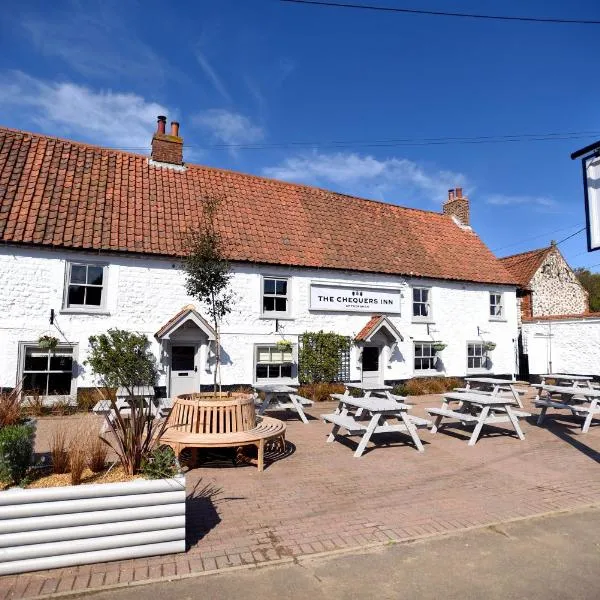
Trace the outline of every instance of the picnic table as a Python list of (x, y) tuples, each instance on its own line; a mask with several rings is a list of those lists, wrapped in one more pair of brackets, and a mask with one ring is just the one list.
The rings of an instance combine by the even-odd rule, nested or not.
[(387, 398), (387, 393), (392, 391), (393, 387), (388, 385), (382, 384), (372, 384), (360, 382), (345, 382), (344, 385), (346, 389), (346, 393), (349, 394), (351, 390), (358, 390), (364, 393), (364, 397), (370, 397), (372, 394), (380, 396), (386, 396)]
[(485, 377), (467, 377), (465, 380), (466, 384), (465, 388), (455, 388), (455, 391), (467, 391), (465, 392), (475, 391), (480, 394), (493, 395), (510, 394), (521, 409), (523, 405), (520, 397), (521, 393), (515, 386), (515, 382), (505, 379)]
[[(546, 392), (545, 397), (540, 397), (534, 401), (535, 405), (541, 408), (540, 414), (537, 421), (538, 426), (542, 424), (548, 408), (568, 410), (575, 416), (586, 416), (582, 426), (582, 433), (587, 433), (591, 424), (592, 420), (596, 415), (600, 415), (600, 390), (586, 387), (543, 385), (539, 392)], [(554, 395), (560, 395), (560, 401), (551, 397)]]
[[(347, 431), (349, 436), (363, 435), (354, 454), (357, 458), (361, 456), (374, 433), (398, 432), (409, 433), (416, 447), (421, 452), (425, 451), (417, 432), (417, 428), (430, 426), (431, 422), (425, 419), (411, 415), (406, 412), (412, 407), (395, 399), (400, 397), (385, 398), (370, 396), (355, 398), (345, 394), (332, 394), (331, 396), (340, 402), (335, 413), (320, 415), (324, 420), (333, 424), (332, 430), (327, 439), (328, 444), (333, 442), (341, 427)], [(362, 421), (358, 420), (359, 412), (365, 411), (370, 414), (370, 419)], [(389, 423), (388, 419), (395, 419), (399, 422), (393, 424)]]
[(263, 415), (266, 410), (294, 410), (305, 424), (308, 424), (308, 420), (305, 415), (303, 407), (309, 407), (313, 405), (312, 401), (296, 394), (298, 388), (282, 384), (265, 384), (263, 385), (255, 385), (254, 388), (257, 392), (264, 392), (264, 399), (258, 409), (258, 414)]
[[(451, 392), (445, 394), (441, 408), (426, 408), (427, 412), (435, 418), (431, 432), (436, 433), (441, 426), (444, 418), (458, 421), (464, 424), (475, 424), (474, 429), (468, 443), (472, 447), (477, 441), (484, 425), (493, 425), (503, 423), (511, 423), (519, 439), (524, 441), (524, 436), (518, 422), (519, 413), (513, 410), (514, 399), (508, 396), (484, 394), (473, 392)], [(459, 404), (454, 408), (450, 408), (453, 403)]]

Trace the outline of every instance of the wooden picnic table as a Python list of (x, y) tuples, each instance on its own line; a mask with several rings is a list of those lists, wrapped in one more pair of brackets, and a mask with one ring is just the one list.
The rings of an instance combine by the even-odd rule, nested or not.
[[(427, 412), (435, 418), (431, 432), (435, 434), (441, 426), (443, 418), (456, 420), (464, 424), (475, 424), (474, 430), (467, 444), (473, 446), (477, 441), (484, 425), (491, 425), (503, 423), (511, 423), (519, 439), (524, 440), (524, 436), (518, 422), (519, 413), (513, 410), (514, 399), (506, 396), (483, 394), (472, 392), (451, 392), (445, 394), (441, 408), (426, 408)], [(457, 408), (450, 408), (451, 403), (458, 403)]]
[(283, 384), (265, 384), (263, 385), (255, 385), (254, 388), (257, 392), (264, 392), (264, 399), (258, 409), (258, 414), (262, 415), (268, 410), (294, 410), (305, 424), (309, 422), (304, 413), (303, 407), (309, 407), (313, 405), (312, 401), (296, 394), (298, 388)]
[[(332, 394), (333, 397), (339, 401), (338, 409), (333, 414), (320, 415), (324, 420), (333, 424), (332, 430), (327, 439), (328, 444), (333, 442), (341, 427), (347, 431), (349, 436), (363, 435), (353, 457), (361, 457), (373, 433), (399, 432), (409, 433), (416, 447), (421, 452), (425, 451), (417, 432), (417, 428), (430, 426), (431, 422), (425, 419), (411, 415), (407, 412), (411, 406), (393, 399), (370, 396), (371, 397), (354, 398), (345, 394)], [(365, 411), (370, 414), (370, 419), (363, 421), (358, 421), (359, 412)], [(395, 419), (399, 422), (395, 424), (387, 423), (389, 419)], [(354, 415), (351, 413), (354, 408)]]
[[(600, 415), (600, 390), (586, 387), (543, 385), (540, 389), (540, 393), (545, 391), (545, 397), (541, 396), (534, 401), (536, 406), (541, 408), (540, 414), (537, 421), (538, 426), (542, 424), (548, 408), (568, 410), (575, 416), (586, 416), (582, 425), (582, 433), (587, 433), (591, 424), (592, 420), (596, 415)], [(553, 395), (560, 395), (560, 401), (553, 399)]]
[[(521, 393), (515, 386), (516, 382), (504, 379), (485, 377), (468, 377), (465, 379), (466, 383), (465, 391), (476, 391), (479, 393), (488, 393), (492, 395), (499, 395), (503, 393), (507, 393), (511, 395), (520, 408), (524, 408), (520, 397)], [(456, 391), (464, 391), (461, 388), (457, 388)], [(472, 387), (474, 383), (476, 387)]]

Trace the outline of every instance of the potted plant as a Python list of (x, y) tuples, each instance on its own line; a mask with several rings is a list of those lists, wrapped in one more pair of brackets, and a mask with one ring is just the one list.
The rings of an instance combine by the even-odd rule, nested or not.
[(278, 351), (283, 352), (290, 352), (292, 349), (292, 342), (288, 340), (282, 339), (284, 340), (279, 340), (276, 344)]
[(50, 335), (45, 334), (40, 336), (38, 340), (38, 344), (41, 348), (53, 351), (57, 347), (59, 342), (58, 338)]
[(496, 347), (496, 343), (491, 341), (485, 341), (484, 344), (484, 348), (486, 352), (490, 352), (494, 350)]
[(435, 341), (437, 342), (433, 342), (432, 347), (436, 352), (440, 352), (444, 350), (447, 346), (447, 344), (443, 342), (439, 341)]

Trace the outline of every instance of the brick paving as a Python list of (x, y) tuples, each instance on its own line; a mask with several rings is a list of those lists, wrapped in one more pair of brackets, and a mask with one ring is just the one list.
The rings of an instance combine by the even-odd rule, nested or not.
[[(28, 598), (63, 592), (238, 567), (323, 552), (423, 537), (556, 511), (600, 503), (600, 426), (594, 425), (586, 435), (580, 434), (580, 420), (562, 414), (548, 417), (543, 427), (536, 427), (534, 418), (521, 424), (527, 439), (521, 443), (507, 427), (486, 428), (475, 447), (467, 447), (468, 433), (460, 428), (444, 429), (436, 435), (420, 430), (426, 452), (418, 453), (402, 435), (379, 436), (380, 445), (370, 447), (360, 459), (353, 458), (354, 442), (325, 444), (330, 427), (316, 418), (306, 425), (288, 416), (288, 450), (259, 475), (252, 466), (234, 468), (205, 466), (191, 470), (186, 477), (189, 494), (187, 513), (189, 551), (185, 554), (131, 560), (0, 577), (0, 598)], [(425, 416), (424, 406), (440, 406), (440, 396), (413, 397), (413, 414)], [(314, 416), (331, 410), (332, 404), (321, 404), (307, 411)]]

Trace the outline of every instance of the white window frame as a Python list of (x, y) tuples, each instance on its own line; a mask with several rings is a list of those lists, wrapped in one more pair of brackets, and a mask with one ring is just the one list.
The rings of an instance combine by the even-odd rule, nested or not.
[(254, 345), (253, 354), (253, 379), (255, 383), (263, 384), (274, 383), (292, 383), (296, 381), (297, 375), (297, 345), (293, 343), (291, 353), (291, 360), (289, 361), (262, 363), (260, 364), (265, 364), (280, 365), (287, 364), (291, 365), (291, 377), (274, 377), (258, 378), (257, 372), (259, 349), (266, 348), (280, 352), (277, 348), (277, 344), (274, 342), (266, 342), (264, 343), (258, 343)]
[[(412, 321), (417, 322), (433, 322), (432, 301), (432, 288), (427, 286), (413, 286), (411, 290), (411, 309)], [(424, 305), (428, 308), (428, 316), (415, 315), (415, 304)], [(427, 291), (427, 302), (419, 301), (415, 301), (414, 296), (416, 290), (423, 291)]]
[[(106, 314), (107, 310), (106, 308), (108, 291), (108, 264), (103, 262), (96, 262), (92, 260), (70, 260), (66, 262), (64, 289), (63, 296), (63, 304), (61, 312), (66, 313), (102, 313)], [(71, 284), (71, 270), (73, 265), (80, 266), (90, 266), (102, 268), (103, 272), (103, 276), (101, 290), (101, 301), (100, 305), (73, 305), (69, 306), (68, 300), (69, 294), (69, 288)], [(82, 284), (87, 286), (88, 284)]]
[[(501, 321), (505, 320), (504, 307), (505, 306), (504, 299), (504, 295), (502, 292), (492, 291), (489, 294), (489, 309), (488, 307), (489, 315), (489, 319), (492, 320)], [(492, 315), (492, 307), (500, 308), (500, 314)], [(492, 304), (492, 297), (499, 297), (499, 304)]]
[[(429, 374), (438, 373), (436, 366), (437, 359), (439, 359), (438, 352), (434, 350), (432, 346), (436, 342), (428, 341), (413, 341), (413, 372), (416, 374)], [(416, 359), (425, 359), (427, 358), (435, 358), (436, 360), (433, 364), (432, 368), (420, 369), (416, 367)], [(430, 346), (431, 350), (434, 353), (428, 356), (423, 356), (417, 357), (416, 352), (416, 345)]]
[[(77, 373), (78, 355), (79, 347), (77, 343), (59, 343), (56, 348), (57, 353), (59, 350), (72, 349), (72, 367), (70, 393), (62, 395), (42, 394), (42, 398), (57, 398), (65, 395), (75, 399), (77, 395)], [(25, 363), (26, 353), (28, 349), (35, 349), (41, 351), (46, 349), (41, 348), (37, 342), (19, 342), (19, 345), (17, 381), (23, 381), (25, 372)], [(47, 350), (49, 355), (52, 351)], [(48, 369), (46, 373), (51, 372)]]
[[(291, 277), (271, 275), (262, 275), (260, 281), (260, 314), (262, 318), (283, 319), (291, 319)], [(286, 301), (286, 311), (264, 311), (264, 296), (276, 298), (281, 298), (285, 297)], [(286, 296), (274, 294), (265, 294), (265, 280), (286, 281)]]
[[(486, 352), (483, 341), (472, 340), (467, 342), (466, 347), (466, 372), (470, 374), (477, 373), (489, 372), (487, 350)], [(480, 356), (474, 354), (472, 357), (469, 353), (469, 347), (474, 345), (481, 346), (482, 350), (482, 354)], [(469, 358), (481, 358), (482, 366), (476, 367), (469, 367)]]

